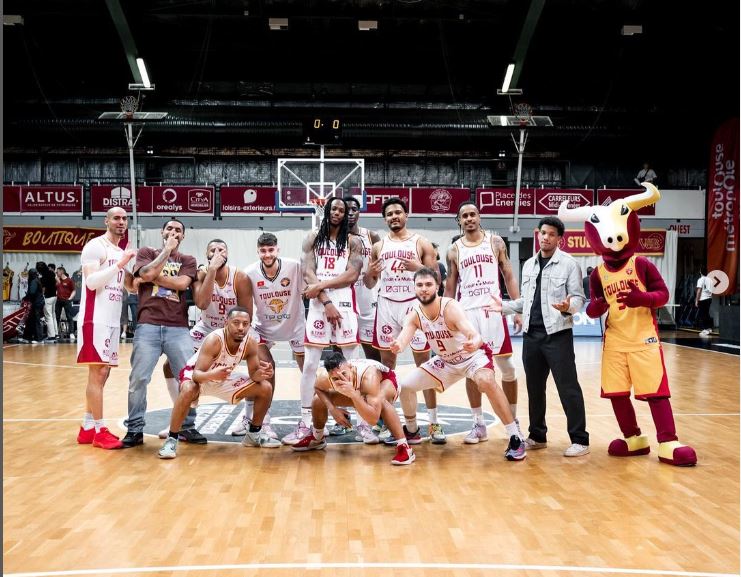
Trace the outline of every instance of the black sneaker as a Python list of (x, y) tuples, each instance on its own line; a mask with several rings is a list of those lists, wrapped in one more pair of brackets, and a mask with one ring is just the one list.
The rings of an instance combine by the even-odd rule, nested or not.
[(131, 448), (135, 446), (143, 444), (143, 432), (138, 432), (128, 431), (122, 440), (123, 448)]
[(201, 434), (195, 429), (189, 429), (185, 430), (181, 430), (178, 435), (178, 440), (181, 441), (193, 444), (207, 444), (207, 438)]

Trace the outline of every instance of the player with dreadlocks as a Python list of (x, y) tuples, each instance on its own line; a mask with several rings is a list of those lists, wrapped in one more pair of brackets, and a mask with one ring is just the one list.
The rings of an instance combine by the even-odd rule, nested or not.
[(316, 377), (323, 349), (330, 344), (342, 347), (347, 359), (359, 357), (358, 314), (353, 286), (357, 279), (363, 266), (362, 244), (357, 236), (349, 234), (347, 202), (340, 198), (334, 198), (325, 205), (323, 218), (318, 230), (312, 232), (305, 238), (302, 248), (302, 266), (307, 286), (303, 295), (310, 301), (306, 324), (304, 365), (300, 385), (302, 418), (295, 431), (283, 438), (285, 444), (294, 445), (310, 432), (312, 422), (311, 407)]

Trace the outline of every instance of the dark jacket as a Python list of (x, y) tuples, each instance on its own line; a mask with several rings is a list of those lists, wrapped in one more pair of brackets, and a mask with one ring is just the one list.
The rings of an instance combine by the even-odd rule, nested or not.
[(29, 281), (27, 292), (24, 298), (31, 303), (32, 306), (43, 306), (45, 303), (45, 299), (43, 289), (41, 284), (38, 279), (33, 279)]

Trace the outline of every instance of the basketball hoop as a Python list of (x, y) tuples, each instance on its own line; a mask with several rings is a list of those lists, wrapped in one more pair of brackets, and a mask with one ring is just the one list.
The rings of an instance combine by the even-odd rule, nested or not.
[(125, 114), (127, 119), (132, 119), (134, 115), (138, 108), (139, 102), (138, 96), (129, 95), (121, 98), (120, 103), (121, 111)]
[(522, 127), (529, 125), (531, 121), (533, 114), (533, 110), (531, 106), (525, 103), (518, 103), (513, 105), (513, 113), (516, 117), (519, 124)]
[(328, 199), (325, 197), (315, 197), (307, 199), (309, 203), (315, 206), (315, 210), (318, 212), (322, 211)]

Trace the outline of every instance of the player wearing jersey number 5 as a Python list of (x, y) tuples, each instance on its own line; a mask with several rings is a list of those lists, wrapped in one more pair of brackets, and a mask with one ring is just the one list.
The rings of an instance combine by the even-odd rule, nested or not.
[(86, 391), (86, 412), (76, 441), (81, 444), (88, 444), (105, 449), (122, 448), (122, 442), (103, 425), (103, 389), (110, 373), (110, 366), (118, 366), (118, 327), (123, 297), (123, 287), (133, 290), (131, 273), (124, 269), (136, 253), (132, 250), (123, 250), (119, 245), (127, 230), (128, 220), (125, 210), (119, 207), (110, 208), (105, 218), (106, 233), (89, 241), (83, 248), (81, 259), (84, 291), (81, 296), (78, 326), (77, 363), (88, 365), (88, 379)]
[(400, 398), (405, 420), (404, 432), (411, 445), (421, 442), (421, 436), (416, 422), (417, 392), (421, 390), (434, 389), (442, 392), (463, 378), (470, 378), (488, 398), (496, 414), (505, 426), (509, 441), (504, 457), (512, 462), (526, 458), (524, 439), (512, 415), (505, 395), (495, 380), (491, 351), (467, 319), (460, 304), (453, 299), (437, 296), (439, 285), (436, 272), (428, 268), (421, 268), (414, 275), (415, 290), (417, 301), (407, 318), (400, 334), (391, 344), (391, 349), (396, 355), (408, 346), (415, 331), (422, 330), (437, 356), (429, 360), (406, 375), (401, 382)]

